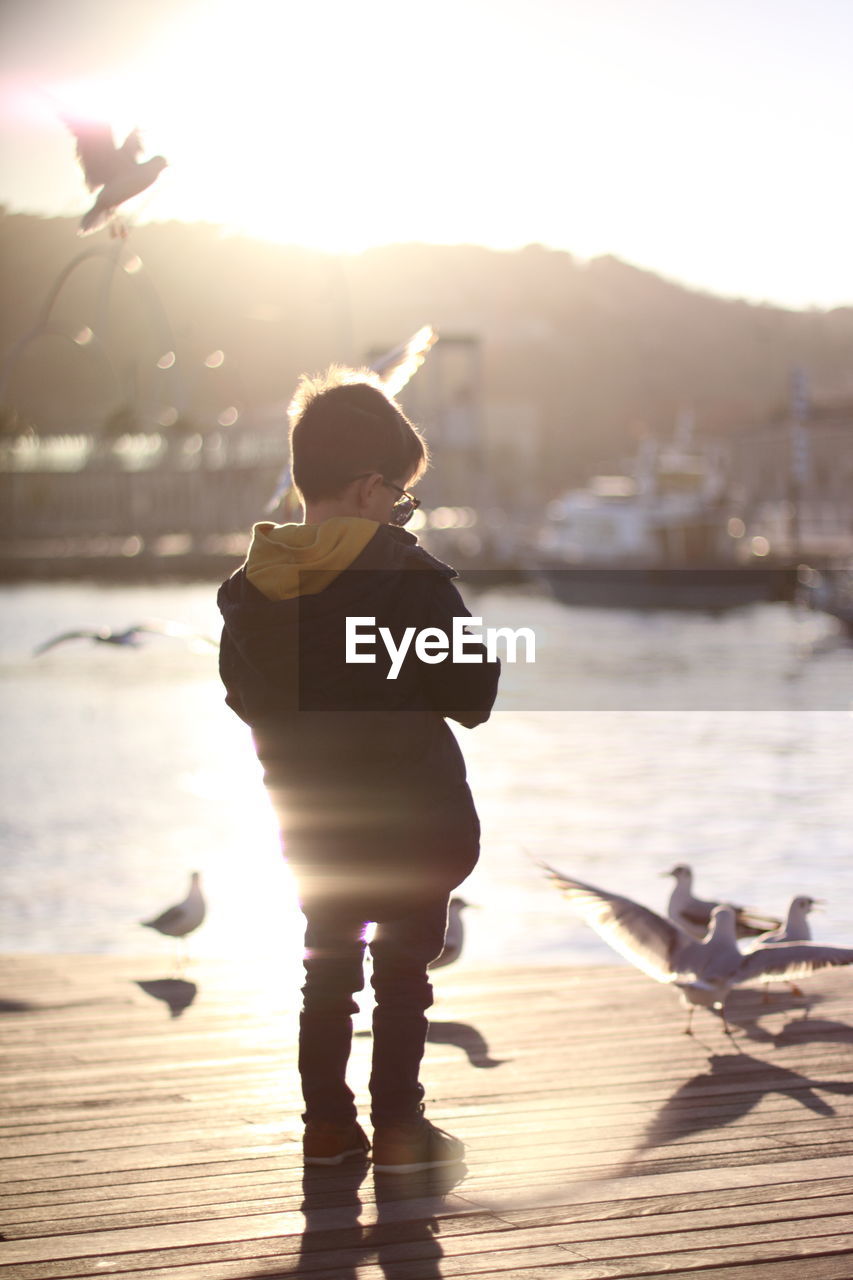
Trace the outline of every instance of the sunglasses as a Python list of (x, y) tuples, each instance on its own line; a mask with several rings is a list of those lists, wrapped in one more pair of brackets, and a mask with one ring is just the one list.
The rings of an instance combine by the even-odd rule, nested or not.
[[(420, 500), (409, 492), (388, 480), (383, 475), (382, 480), (384, 485), (400, 495), (392, 506), (390, 518), (388, 523), (396, 527), (402, 527), (406, 525), (416, 510), (421, 506)], [(352, 479), (364, 478), (375, 473), (361, 473)]]

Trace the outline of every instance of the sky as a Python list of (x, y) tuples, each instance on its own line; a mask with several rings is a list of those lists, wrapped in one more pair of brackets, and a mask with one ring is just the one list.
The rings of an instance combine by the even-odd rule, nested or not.
[(343, 252), (391, 242), (476, 243), (506, 250), (537, 242), (587, 258), (609, 253), (704, 291), (795, 307), (853, 305), (851, 130), (853, 107), (853, 0), (431, 0), (430, 6), (387, 0), (4, 0), (0, 10), (0, 199), (10, 210), (77, 216), (91, 204), (61, 112), (108, 120), (119, 140), (138, 125), (147, 155), (164, 154), (170, 165), (130, 209), (136, 221), (199, 220), (258, 237)]

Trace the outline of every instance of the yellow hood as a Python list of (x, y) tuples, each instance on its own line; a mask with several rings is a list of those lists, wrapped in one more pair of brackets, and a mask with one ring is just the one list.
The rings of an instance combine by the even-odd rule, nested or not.
[(319, 593), (350, 565), (364, 549), (379, 527), (377, 522), (357, 517), (333, 517), (318, 525), (302, 524), (277, 525), (272, 522), (261, 522), (254, 525), (252, 542), (246, 559), (246, 574), (251, 583), (269, 600), (282, 600), (302, 595)]

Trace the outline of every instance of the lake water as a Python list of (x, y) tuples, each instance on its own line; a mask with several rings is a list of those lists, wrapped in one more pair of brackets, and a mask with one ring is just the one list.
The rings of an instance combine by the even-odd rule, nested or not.
[[(461, 891), (480, 908), (469, 913), (465, 964), (612, 962), (616, 957), (567, 907), (526, 856), (531, 853), (572, 874), (663, 910), (671, 882), (659, 875), (678, 860), (694, 865), (698, 891), (782, 914), (792, 893), (806, 892), (829, 901), (813, 922), (816, 938), (853, 946), (853, 786), (853, 654), (831, 619), (780, 605), (761, 605), (717, 618), (568, 608), (535, 593), (504, 591), (472, 596), (468, 604), (489, 625), (533, 628), (538, 639), (535, 668), (508, 667), (498, 708), (487, 725), (459, 732), (484, 829), (481, 864)], [(0, 689), (3, 711), (0, 929), (2, 950), (173, 955), (173, 945), (137, 923), (184, 896), (190, 870), (202, 871), (210, 917), (192, 940), (192, 952), (298, 966), (301, 922), (246, 729), (224, 706), (213, 648), (153, 635), (135, 650), (72, 640), (34, 658), (32, 648), (57, 633), (76, 627), (124, 627), (152, 618), (175, 620), (215, 638), (220, 630), (213, 583), (113, 587), (77, 583), (7, 587), (0, 590)]]

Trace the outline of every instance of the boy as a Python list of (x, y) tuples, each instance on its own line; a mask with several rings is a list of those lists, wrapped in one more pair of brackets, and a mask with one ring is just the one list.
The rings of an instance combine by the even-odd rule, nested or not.
[(246, 562), (220, 589), (218, 601), (225, 621), (219, 664), (229, 706), (251, 726), (306, 920), (303, 1003), (300, 1019), (299, 1068), (305, 1105), (304, 1157), (306, 1164), (334, 1164), (369, 1151), (345, 1077), (352, 1036), (353, 993), (363, 988), (364, 929), (378, 923), (371, 947), (375, 999), (370, 1087), (374, 1169), (378, 1172), (411, 1172), (461, 1161), (464, 1145), (425, 1120), (419, 1074), (432, 995), (426, 967), (442, 950), (450, 892), (471, 872), (479, 855), (479, 826), (460, 749), (444, 717), (472, 727), (488, 719), (496, 694), (500, 663), (487, 661), (483, 646), (467, 640), (465, 664), (419, 657), (412, 642), (394, 678), (384, 644), (358, 646), (360, 661), (347, 651), (348, 618), (388, 632), (398, 650), (408, 629), (436, 628), (450, 638), (455, 618), (470, 616), (451, 580), (455, 571), (429, 556), (402, 527), (419, 503), (408, 491), (425, 471), (429, 455), (422, 437), (370, 373), (333, 369), (323, 380), (302, 380), (291, 410), (292, 477), (306, 509), (303, 525), (257, 523)]

